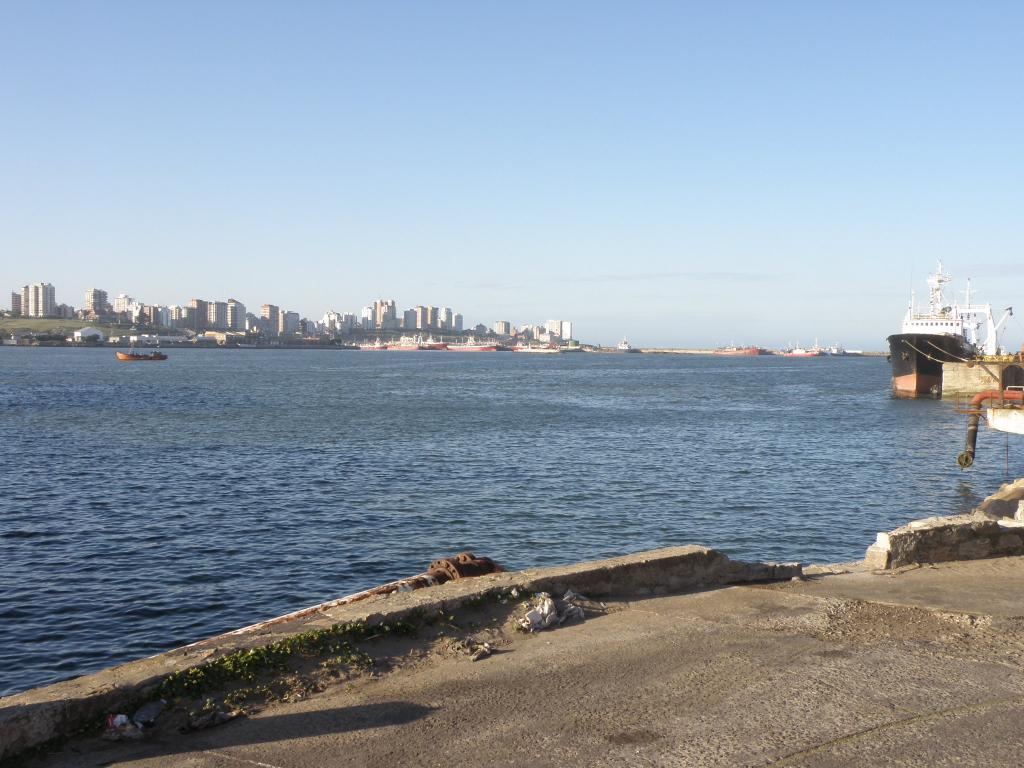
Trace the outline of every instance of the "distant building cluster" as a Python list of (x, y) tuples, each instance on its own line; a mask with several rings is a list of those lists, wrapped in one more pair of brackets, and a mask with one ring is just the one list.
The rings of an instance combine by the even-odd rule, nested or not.
[(183, 305), (148, 304), (127, 294), (120, 293), (111, 300), (106, 290), (95, 288), (86, 290), (81, 309), (56, 302), (54, 285), (47, 283), (34, 283), (11, 293), (10, 315), (23, 317), (79, 319), (99, 324), (148, 326), (196, 335), (228, 336), (241, 335), (274, 338), (300, 337), (306, 338), (410, 332), (445, 335), (470, 333), (481, 336), (490, 335), (513, 339), (537, 340), (546, 343), (573, 340), (572, 322), (562, 320), (549, 320), (543, 325), (524, 324), (518, 328), (506, 320), (497, 320), (490, 329), (482, 323), (467, 329), (462, 314), (448, 307), (418, 305), (399, 312), (395, 299), (379, 299), (363, 308), (359, 314), (327, 311), (320, 321), (314, 321), (274, 304), (261, 304), (258, 314), (248, 311), (245, 304), (233, 298), (224, 301), (193, 298)]

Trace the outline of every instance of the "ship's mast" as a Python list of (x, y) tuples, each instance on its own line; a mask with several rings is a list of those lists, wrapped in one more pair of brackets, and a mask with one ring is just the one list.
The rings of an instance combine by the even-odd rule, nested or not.
[(943, 313), (944, 301), (942, 290), (944, 286), (953, 280), (950, 275), (943, 272), (942, 262), (938, 261), (937, 271), (928, 277), (930, 313), (935, 316), (939, 316)]

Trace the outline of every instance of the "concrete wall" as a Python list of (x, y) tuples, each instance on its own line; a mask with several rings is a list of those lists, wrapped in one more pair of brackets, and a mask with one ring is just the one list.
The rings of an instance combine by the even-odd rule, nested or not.
[(889, 532), (882, 532), (877, 535), (876, 542), (866, 550), (865, 565), (875, 569), (892, 569), (915, 564), (978, 559), (1001, 556), (1024, 555), (1024, 521), (1007, 518), (995, 520), (977, 514), (945, 517), (935, 517), (915, 521)]
[(1024, 384), (1024, 368), (1018, 363), (943, 363), (942, 396), (973, 395), (981, 391), (1004, 388), (1008, 386), (1018, 386)]

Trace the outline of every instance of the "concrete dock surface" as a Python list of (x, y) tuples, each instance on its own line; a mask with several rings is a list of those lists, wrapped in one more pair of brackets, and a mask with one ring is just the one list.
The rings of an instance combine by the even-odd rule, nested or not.
[(42, 768), (95, 766), (221, 768), (231, 767), (414, 766), (1020, 766), (1024, 760), (1024, 557), (924, 565), (895, 571), (827, 574), (776, 584), (731, 586), (686, 594), (607, 602), (607, 612), (590, 615), (583, 621), (531, 634), (512, 631), (501, 617), (472, 631), (495, 646), (494, 655), (476, 662), (454, 649), (443, 626), (415, 638), (386, 671), (344, 682), (291, 703), (276, 703), (248, 717), (194, 733), (161, 732), (139, 742), (105, 742), (94, 736), (79, 738), (25, 765)]

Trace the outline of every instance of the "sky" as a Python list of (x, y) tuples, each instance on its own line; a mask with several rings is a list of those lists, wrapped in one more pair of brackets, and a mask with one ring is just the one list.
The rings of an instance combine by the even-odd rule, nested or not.
[(329, 309), (355, 312), (378, 297), (395, 298), (400, 309), (421, 304), (454, 307), (470, 324), (571, 319), (582, 341), (656, 346), (841, 343), (849, 348), (882, 349), (885, 336), (897, 331), (910, 294), (941, 258), (961, 291), (968, 276), (978, 300), (1019, 307), (1004, 338), (1015, 349), (1024, 339), (1024, 4), (1017, 2), (539, 2), (44, 2), (6, 0), (0, 4), (0, 284), (4, 292), (38, 280), (55, 284), (58, 301), (80, 306), (87, 287), (129, 294), (147, 303), (185, 303), (190, 297), (276, 304), (317, 319)]

